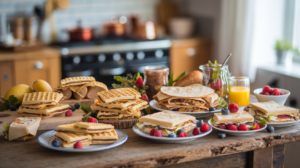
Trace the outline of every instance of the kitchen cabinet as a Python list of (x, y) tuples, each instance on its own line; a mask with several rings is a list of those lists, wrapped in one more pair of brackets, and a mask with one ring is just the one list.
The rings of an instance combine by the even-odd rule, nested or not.
[(172, 45), (170, 51), (170, 74), (174, 73), (174, 78), (175, 78), (183, 72), (185, 71), (190, 72), (194, 70), (198, 70), (200, 65), (205, 64), (206, 64), (211, 57), (211, 41), (207, 39), (198, 38), (194, 38), (192, 39), (184, 39), (172, 40)]
[(52, 88), (56, 88), (59, 83), (61, 79), (61, 63), (60, 54), (58, 50), (51, 48), (46, 47), (43, 49), (27, 52), (0, 52), (0, 96), (4, 96), (5, 92), (10, 88), (15, 85), (20, 84), (26, 84), (32, 87), (32, 84), (35, 80), (42, 79), (48, 82), (52, 87)]

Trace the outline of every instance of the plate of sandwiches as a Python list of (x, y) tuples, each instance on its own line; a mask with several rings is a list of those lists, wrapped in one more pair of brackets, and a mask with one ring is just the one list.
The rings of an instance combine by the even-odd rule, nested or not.
[(270, 102), (263, 102), (251, 103), (243, 109), (248, 112), (257, 120), (262, 120), (262, 119), (266, 120), (268, 125), (270, 125), (274, 127), (286, 127), (291, 126), (296, 124), (300, 121), (299, 118), (299, 110), (281, 105), (273, 101), (268, 101)]
[(18, 115), (24, 117), (36, 117), (47, 118), (55, 116), (60, 115), (66, 112), (71, 107), (67, 104), (59, 104), (60, 100), (62, 99), (63, 95), (62, 93), (54, 92), (34, 92), (30, 93), (25, 94), (21, 105), (18, 110)]
[[(135, 133), (141, 136), (152, 140), (155, 141), (163, 143), (181, 143), (188, 142), (207, 135), (212, 131), (212, 130), (211, 126), (210, 128), (207, 132), (201, 133), (198, 135), (194, 135), (193, 136), (192, 131), (196, 126), (197, 121), (195, 117), (194, 116), (177, 113), (168, 111), (164, 111), (160, 112), (149, 115), (144, 116), (139, 119), (139, 123), (138, 123), (132, 128)], [(176, 134), (179, 129), (183, 129), (187, 134), (189, 136), (185, 137), (176, 137), (174, 138), (168, 137), (169, 134), (174, 133)], [(150, 136), (150, 134), (149, 134), (152, 129), (157, 127), (158, 124), (159, 126), (162, 131), (162, 137)]]
[[(77, 123), (63, 125), (59, 125), (56, 130), (49, 131), (42, 134), (38, 138), (38, 142), (43, 146), (55, 150), (69, 152), (88, 152), (104, 150), (116, 147), (126, 142), (128, 138), (127, 134), (122, 131), (115, 129), (112, 125), (108, 124), (98, 123), (76, 122)], [(83, 147), (82, 149), (73, 149), (74, 144), (79, 141), (82, 143)], [(60, 146), (58, 147), (53, 146), (51, 142), (57, 139), (60, 141)]]
[(101, 122), (107, 120), (124, 120), (128, 119), (139, 118), (141, 115), (141, 110), (147, 108), (148, 106), (148, 102), (140, 99), (141, 95), (141, 94), (134, 89), (132, 88), (121, 88), (119, 89), (114, 89), (100, 92), (96, 93), (98, 94), (98, 101), (97, 101), (90, 107), (94, 111), (98, 111), (97, 117), (100, 118)]
[[(213, 89), (207, 87), (200, 84), (194, 84), (189, 86), (183, 87), (173, 87), (175, 86), (169, 87), (165, 86), (161, 87), (161, 89), (154, 98), (154, 100), (150, 101), (149, 105), (153, 108), (160, 111), (165, 110), (177, 112), (184, 114), (192, 115), (198, 118), (210, 116), (213, 113), (222, 111), (219, 107), (219, 96), (215, 93)], [(210, 107), (214, 107), (216, 110), (212, 111), (208, 111)]]
[[(215, 129), (219, 131), (224, 132), (229, 135), (238, 136), (246, 136), (254, 134), (256, 132), (264, 130), (267, 126), (266, 124), (261, 126), (258, 125), (253, 116), (252, 116), (248, 113), (242, 110), (237, 111), (239, 112), (232, 113), (232, 112), (227, 115), (223, 115), (222, 113), (214, 113), (214, 115), (208, 122), (208, 124), (212, 126)], [(232, 125), (236, 126), (236, 130), (231, 130), (228, 128)], [(244, 123), (247, 129), (241, 130), (240, 127)], [(253, 127), (255, 128), (251, 129), (251, 126)]]

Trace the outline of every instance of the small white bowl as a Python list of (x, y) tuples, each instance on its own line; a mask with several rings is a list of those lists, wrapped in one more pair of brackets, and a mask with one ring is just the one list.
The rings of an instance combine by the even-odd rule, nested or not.
[(290, 92), (289, 91), (284, 89), (278, 88), (280, 91), (284, 93), (284, 95), (261, 95), (260, 93), (262, 92), (263, 88), (258, 88), (253, 91), (255, 95), (259, 102), (264, 102), (273, 101), (279, 104), (284, 105), (286, 101), (290, 94)]

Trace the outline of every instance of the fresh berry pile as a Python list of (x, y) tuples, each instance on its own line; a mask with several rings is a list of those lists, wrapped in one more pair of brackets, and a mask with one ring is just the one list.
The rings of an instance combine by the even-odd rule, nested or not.
[(225, 124), (219, 125), (218, 128), (227, 130), (236, 131), (243, 131), (256, 130), (261, 129), (259, 128), (264, 127), (264, 125), (261, 125), (261, 127), (256, 123), (253, 123), (250, 127), (249, 129), (246, 124), (241, 124), (238, 126), (235, 125), (230, 123), (226, 125)]
[(265, 87), (264, 85), (263, 91), (259, 94), (266, 95), (283, 95), (285, 94), (278, 89), (279, 88), (275, 88), (273, 89), (269, 87), (271, 86), (266, 85)]

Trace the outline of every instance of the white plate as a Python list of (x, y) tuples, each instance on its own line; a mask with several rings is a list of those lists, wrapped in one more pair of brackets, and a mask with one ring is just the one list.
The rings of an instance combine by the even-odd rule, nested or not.
[[(150, 135), (138, 129), (134, 126), (132, 128), (135, 133), (141, 136), (152, 140), (155, 141), (162, 143), (182, 143), (191, 141), (196, 139), (207, 135), (212, 131), (212, 127), (210, 127), (210, 130), (204, 133), (197, 135), (196, 136), (192, 135), (192, 130), (187, 133), (188, 137), (176, 137), (178, 138), (162, 137), (150, 136)], [(199, 130), (199, 127), (198, 128)]]
[(201, 118), (208, 117), (212, 115), (214, 114), (212, 113), (221, 112), (221, 108), (211, 112), (210, 111), (202, 112), (184, 112), (174, 111), (163, 109), (161, 107), (156, 100), (151, 100), (149, 103), (150, 107), (151, 107), (159, 111), (168, 111), (180, 113), (194, 116), (197, 118)]
[(210, 125), (215, 129), (219, 131), (223, 132), (229, 135), (238, 136), (246, 136), (254, 134), (256, 132), (264, 130), (267, 126), (267, 124), (265, 125), (266, 126), (258, 130), (241, 131), (233, 131), (225, 129), (221, 129), (212, 125), (211, 121), (209, 119), (208, 124)]
[(272, 122), (267, 122), (267, 124), (272, 126), (276, 128), (285, 127), (287, 127), (297, 124), (300, 120), (295, 120), (297, 121), (285, 122), (274, 123)]
[(112, 144), (104, 145), (92, 145), (85, 147), (82, 149), (67, 148), (57, 147), (52, 146), (52, 141), (55, 139), (54, 136), (56, 133), (56, 131), (54, 130), (48, 131), (42, 134), (38, 137), (38, 141), (40, 144), (41, 145), (47, 148), (60, 151), (69, 152), (90, 152), (104, 150), (116, 147), (125, 143), (128, 138), (127, 134), (122, 131), (115, 129), (119, 139), (118, 141)]

